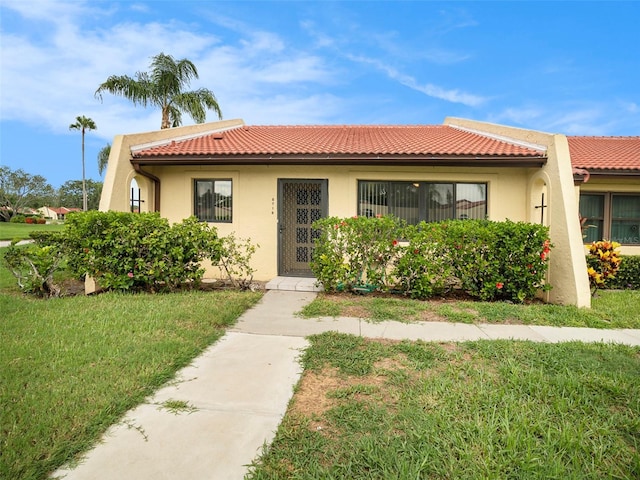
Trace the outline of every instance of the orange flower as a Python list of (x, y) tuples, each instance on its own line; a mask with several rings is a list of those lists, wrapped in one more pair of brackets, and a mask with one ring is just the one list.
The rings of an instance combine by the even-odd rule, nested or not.
[(504, 284), (501, 282), (497, 282), (496, 284), (496, 288), (499, 290), (503, 288)]

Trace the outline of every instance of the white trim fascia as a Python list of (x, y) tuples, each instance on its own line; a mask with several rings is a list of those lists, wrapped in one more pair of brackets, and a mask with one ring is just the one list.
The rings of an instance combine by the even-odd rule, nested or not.
[(489, 133), (481, 130), (472, 129), (463, 127), (457, 125), (453, 125), (449, 124), (450, 127), (463, 131), (470, 133), (476, 134), (501, 141), (509, 143), (526, 148), (528, 148), (545, 152), (547, 151), (547, 146), (530, 142), (515, 139), (511, 137)]
[(201, 132), (183, 135), (155, 141), (142, 144), (132, 145), (130, 147), (131, 152), (134, 153), (147, 149), (169, 144), (173, 142), (188, 140), (213, 134), (222, 132), (233, 129), (241, 128), (245, 125), (233, 125), (225, 127), (213, 129)]

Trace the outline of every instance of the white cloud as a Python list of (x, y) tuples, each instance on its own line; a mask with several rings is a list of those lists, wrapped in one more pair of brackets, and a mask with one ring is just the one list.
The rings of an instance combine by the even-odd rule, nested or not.
[[(226, 24), (242, 34), (236, 44), (222, 44), (219, 37), (195, 29), (175, 21), (144, 23), (121, 21), (110, 11), (93, 11), (110, 21), (101, 22), (90, 28), (81, 26), (89, 7), (83, 2), (12, 2), (2, 5), (21, 15), (30, 27), (38, 28), (38, 36), (29, 29), (12, 31), (4, 27), (1, 33), (3, 73), (0, 86), (1, 120), (16, 120), (46, 127), (54, 133), (66, 133), (68, 126), (77, 115), (86, 115), (97, 123), (98, 129), (94, 134), (108, 140), (123, 132), (155, 130), (159, 125), (159, 112), (152, 109), (135, 108), (126, 100), (105, 93), (102, 103), (94, 97), (95, 89), (110, 75), (134, 74), (148, 69), (150, 57), (162, 51), (178, 58), (188, 58), (196, 64), (201, 78), (192, 83), (191, 88), (207, 87), (215, 92), (226, 119), (230, 112), (239, 112), (235, 116), (253, 117), (266, 122), (287, 112), (290, 122), (307, 118), (322, 120), (330, 109), (334, 114), (339, 102), (335, 96), (312, 94), (295, 85), (330, 82), (332, 75), (319, 57), (291, 49), (277, 34), (253, 29), (239, 22), (226, 20)], [(334, 107), (322, 109), (318, 105), (323, 103)], [(308, 115), (311, 109), (316, 109), (317, 115)], [(185, 124), (192, 121), (186, 116)], [(289, 91), (281, 88), (290, 85)]]
[(348, 55), (349, 59), (355, 62), (371, 65), (377, 69), (384, 72), (388, 77), (407, 87), (425, 94), (425, 95), (454, 103), (459, 103), (469, 106), (476, 107), (486, 102), (487, 99), (481, 96), (461, 91), (457, 89), (448, 89), (429, 83), (421, 84), (413, 77), (400, 72), (394, 68), (386, 64), (379, 60), (360, 56)]

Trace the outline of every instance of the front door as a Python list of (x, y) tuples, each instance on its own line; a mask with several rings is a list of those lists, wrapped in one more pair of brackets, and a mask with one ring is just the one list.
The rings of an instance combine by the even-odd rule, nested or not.
[(278, 179), (278, 225), (279, 237), (278, 250), (279, 254), (278, 269), (278, 274), (282, 276), (290, 276), (313, 277), (310, 266), (315, 240), (317, 234), (311, 226), (317, 220), (326, 216), (328, 211), (327, 192), (327, 180)]

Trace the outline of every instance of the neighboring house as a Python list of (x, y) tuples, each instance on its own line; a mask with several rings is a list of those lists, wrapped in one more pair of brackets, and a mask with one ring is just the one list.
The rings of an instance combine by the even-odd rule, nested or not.
[(622, 253), (640, 255), (640, 137), (598, 137), (570, 136), (568, 139), (575, 180), (579, 188), (579, 208), (584, 227), (585, 242), (609, 239), (620, 243)]
[(38, 210), (45, 218), (49, 218), (57, 220), (65, 220), (66, 215), (70, 212), (76, 211), (80, 211), (82, 210), (77, 208), (55, 207), (44, 206), (38, 209)]
[[(393, 214), (412, 222), (474, 217), (548, 224), (553, 245), (548, 281), (553, 287), (544, 298), (553, 303), (590, 306), (590, 293), (578, 206), (578, 195), (582, 188), (604, 196), (604, 207), (618, 203), (617, 192), (638, 192), (637, 166), (630, 180), (615, 175), (596, 181), (599, 173), (589, 165), (571, 164), (570, 150), (574, 142), (566, 136), (448, 117), (443, 125), (299, 126), (250, 126), (238, 119), (116, 137), (113, 142), (99, 209), (130, 211), (132, 179), (139, 185), (142, 211), (157, 211), (173, 222), (193, 215), (216, 226), (221, 236), (234, 232), (238, 238), (249, 238), (260, 245), (253, 262), (256, 280), (269, 280), (276, 276), (311, 276), (309, 262), (314, 240), (311, 223), (322, 216), (349, 217), (355, 215)], [(602, 236), (616, 228), (618, 209), (602, 212)], [(612, 182), (611, 177), (629, 183)]]

